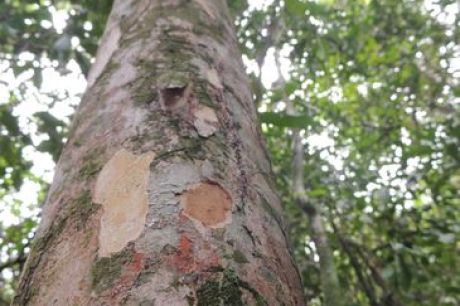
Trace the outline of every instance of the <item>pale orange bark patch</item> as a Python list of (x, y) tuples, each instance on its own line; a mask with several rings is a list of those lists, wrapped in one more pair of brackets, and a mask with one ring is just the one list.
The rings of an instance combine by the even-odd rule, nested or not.
[(121, 251), (129, 242), (134, 240), (140, 235), (143, 230), (148, 210), (148, 197), (147, 188), (149, 176), (149, 166), (154, 157), (152, 152), (139, 155), (135, 155), (123, 149), (116, 153), (102, 169), (98, 177), (93, 198), (93, 202), (103, 205), (103, 214), (101, 220), (101, 226), (99, 236), (99, 257), (105, 257), (109, 256), (113, 253)]
[(195, 186), (184, 193), (181, 198), (181, 204), (183, 208), (183, 214), (192, 219), (198, 221), (202, 224), (207, 227), (215, 228), (222, 227), (226, 224), (230, 223), (231, 217), (232, 200), (228, 192), (219, 185), (215, 183), (206, 182)]

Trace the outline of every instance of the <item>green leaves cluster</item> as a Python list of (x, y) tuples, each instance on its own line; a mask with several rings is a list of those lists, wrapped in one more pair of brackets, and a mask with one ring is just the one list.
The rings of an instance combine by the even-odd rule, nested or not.
[[(274, 167), (290, 220), (296, 255), (304, 277), (306, 294), (312, 306), (321, 302), (317, 253), (307, 234), (307, 218), (294, 203), (290, 193), (292, 149), (289, 128), (302, 128), (305, 132), (305, 177), (310, 201), (323, 209), (323, 216), (328, 224), (329, 236), (335, 250), (336, 264), (349, 305), (456, 305), (460, 300), (458, 272), (459, 227), (456, 223), (460, 215), (459, 173), (460, 116), (458, 86), (459, 17), (450, 23), (438, 17), (448, 10), (459, 12), (454, 1), (434, 1), (431, 11), (424, 1), (317, 1), (285, 0), (253, 14), (247, 24), (255, 23), (265, 14), (264, 22), (258, 22), (269, 33), (274, 24), (278, 26), (277, 38), (263, 37), (247, 55), (255, 61), (267, 53), (262, 41), (270, 41), (270, 48), (289, 51), (289, 80), (283, 89), (277, 84), (258, 90), (264, 93), (259, 103), (264, 110), (260, 117), (272, 155)], [(287, 97), (295, 106), (297, 116), (289, 116), (283, 109)], [(240, 33), (240, 43), (247, 46), (254, 36), (244, 28)]]

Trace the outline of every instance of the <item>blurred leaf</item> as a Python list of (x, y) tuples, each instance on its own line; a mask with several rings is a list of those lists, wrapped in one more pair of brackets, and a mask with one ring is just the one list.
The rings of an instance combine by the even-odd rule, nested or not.
[(259, 117), (262, 122), (268, 124), (273, 124), (279, 127), (283, 127), (298, 128), (306, 127), (311, 124), (311, 119), (307, 116), (293, 116), (280, 113), (270, 112), (266, 112), (262, 113), (259, 113)]

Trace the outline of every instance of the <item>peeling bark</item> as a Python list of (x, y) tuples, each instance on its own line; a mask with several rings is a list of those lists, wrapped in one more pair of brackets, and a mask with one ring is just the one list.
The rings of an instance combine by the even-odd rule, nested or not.
[(270, 165), (259, 130), (255, 109), (225, 1), (221, 0), (116, 0), (96, 60), (89, 77), (88, 88), (76, 114), (67, 144), (58, 163), (54, 180), (43, 210), (43, 218), (21, 279), (19, 290), (12, 305), (304, 305), (299, 275), (288, 248), (280, 202), (272, 186)]
[(149, 166), (154, 156), (152, 152), (135, 155), (123, 149), (116, 153), (103, 167), (98, 176), (94, 190), (92, 201), (102, 205), (103, 213), (100, 221), (101, 225), (99, 236), (99, 247), (98, 256), (103, 257), (110, 257), (112, 253), (120, 252), (129, 242), (134, 240), (142, 233), (144, 226), (148, 210), (148, 200), (147, 187), (149, 175)]

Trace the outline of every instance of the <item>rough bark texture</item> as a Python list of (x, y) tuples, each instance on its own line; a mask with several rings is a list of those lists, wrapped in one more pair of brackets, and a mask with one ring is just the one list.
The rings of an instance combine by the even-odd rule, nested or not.
[(43, 217), (13, 305), (304, 305), (299, 276), (289, 251), (281, 214), (281, 206), (271, 181), (271, 170), (258, 127), (255, 110), (225, 2), (221, 0), (117, 0), (114, 5), (96, 60), (88, 79), (88, 88), (75, 117), (69, 139), (57, 167), (55, 177), (43, 210)]

